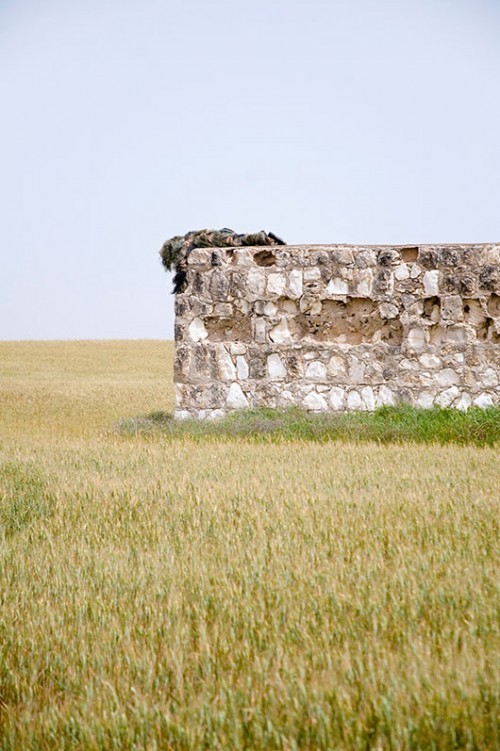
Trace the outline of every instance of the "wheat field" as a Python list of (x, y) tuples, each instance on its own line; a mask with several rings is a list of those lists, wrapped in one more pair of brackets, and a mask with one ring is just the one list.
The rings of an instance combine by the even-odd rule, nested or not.
[(0, 749), (340, 749), (499, 749), (498, 449), (473, 446), (274, 441), (119, 434), (115, 426), (120, 419), (173, 408), (172, 343), (156, 341), (0, 343)]

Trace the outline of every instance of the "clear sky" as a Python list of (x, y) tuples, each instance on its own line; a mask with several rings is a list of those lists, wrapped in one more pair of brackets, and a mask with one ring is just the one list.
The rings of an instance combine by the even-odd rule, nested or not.
[(199, 228), (228, 226), (240, 232), (270, 229), (290, 243), (334, 243), (500, 242), (500, 0), (42, 0), (0, 0), (0, 339), (129, 338), (171, 338), (173, 311), (170, 280), (160, 265), (158, 251), (166, 237)]

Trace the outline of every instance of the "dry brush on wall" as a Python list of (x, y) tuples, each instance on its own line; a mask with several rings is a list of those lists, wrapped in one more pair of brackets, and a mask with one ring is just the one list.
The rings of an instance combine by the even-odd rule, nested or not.
[(484, 407), (500, 404), (500, 245), (424, 245), (409, 247), (331, 245), (193, 249), (187, 260), (186, 289), (176, 297), (176, 348), (175, 369), (177, 417), (213, 418), (242, 407), (301, 407), (310, 411), (369, 410), (403, 401), (421, 407), (439, 406), (465, 409), (472, 405)]

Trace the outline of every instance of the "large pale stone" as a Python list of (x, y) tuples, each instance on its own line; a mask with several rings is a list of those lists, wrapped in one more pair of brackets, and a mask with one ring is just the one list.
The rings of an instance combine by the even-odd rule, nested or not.
[(344, 408), (345, 396), (345, 390), (339, 387), (331, 387), (329, 395), (329, 400), (331, 408), (335, 411), (339, 411)]
[(458, 410), (463, 411), (468, 410), (472, 403), (472, 397), (467, 393), (463, 393), (458, 401), (454, 405)]
[(338, 356), (332, 356), (328, 363), (328, 370), (331, 375), (335, 377), (345, 376), (346, 372), (346, 368), (345, 363), (342, 357)]
[(327, 376), (327, 370), (325, 365), (320, 361), (316, 360), (309, 363), (306, 372), (306, 378), (313, 380), (325, 380)]
[(498, 378), (497, 374), (494, 369), (490, 367), (483, 372), (481, 376), (481, 382), (483, 386), (489, 388), (496, 387), (498, 384)]
[(493, 406), (494, 403), (492, 398), (489, 394), (483, 393), (477, 397), (473, 400), (473, 404), (481, 408), (487, 408)]
[(408, 334), (408, 339), (407, 339), (409, 347), (415, 350), (423, 349), (426, 343), (425, 330), (420, 327), (411, 328)]
[(203, 322), (200, 318), (196, 317), (191, 322), (188, 328), (190, 339), (194, 342), (198, 342), (206, 338), (209, 335)]
[(244, 357), (240, 355), (236, 357), (236, 363), (237, 375), (238, 379), (243, 380), (248, 379), (249, 373), (249, 367), (247, 362)]
[(267, 280), (267, 290), (268, 294), (280, 296), (284, 293), (286, 282), (286, 277), (284, 273), (270, 273)]
[(252, 299), (259, 299), (263, 297), (265, 293), (266, 281), (266, 277), (263, 269), (257, 268), (252, 268), (248, 270), (247, 281), (247, 289)]
[(355, 357), (350, 358), (349, 371), (349, 378), (352, 383), (359, 383), (363, 382), (365, 376), (366, 366), (364, 362)]
[(427, 296), (439, 296), (439, 270), (432, 270), (425, 273), (423, 279), (424, 291)]
[(443, 408), (451, 406), (452, 402), (458, 397), (460, 393), (456, 385), (451, 387), (440, 393), (435, 399), (435, 404)]
[(433, 407), (434, 401), (434, 396), (430, 393), (426, 392), (422, 392), (417, 399), (416, 404), (417, 407), (425, 409), (429, 409)]
[(328, 407), (328, 404), (323, 396), (314, 392), (310, 392), (303, 400), (302, 405), (306, 410), (311, 411), (326, 411)]
[(403, 263), (395, 268), (394, 272), (394, 276), (397, 281), (402, 281), (408, 279), (410, 276), (410, 270), (407, 264)]
[(302, 270), (298, 269), (292, 269), (289, 274), (289, 290), (292, 297), (298, 298), (302, 295), (303, 289), (303, 281)]
[(373, 284), (373, 273), (370, 269), (366, 269), (357, 273), (354, 280), (356, 287), (356, 294), (362, 297), (368, 297), (371, 295)]
[(279, 355), (276, 353), (272, 353), (267, 358), (267, 368), (269, 377), (274, 380), (280, 380), (286, 378), (287, 374), (287, 371), (285, 366)]
[(374, 393), (372, 387), (366, 385), (361, 391), (361, 395), (363, 403), (368, 411), (374, 411), (376, 406)]
[(248, 407), (248, 401), (239, 384), (235, 382), (230, 385), (230, 387), (227, 395), (226, 402), (227, 407), (233, 409), (242, 409)]
[(437, 381), (441, 387), (447, 387), (458, 384), (460, 381), (459, 375), (451, 368), (446, 368), (437, 373)]
[(274, 342), (280, 344), (291, 342), (292, 338), (289, 330), (288, 325), (286, 318), (282, 318), (276, 326), (270, 330), (269, 334), (269, 338)]
[(342, 279), (337, 277), (331, 280), (328, 284), (326, 288), (326, 293), (329, 295), (338, 295), (343, 296), (348, 294), (348, 283)]
[(258, 343), (263, 343), (267, 341), (267, 321), (263, 318), (258, 318), (254, 320), (255, 341)]
[(308, 267), (308, 268), (304, 269), (303, 276), (305, 282), (315, 281), (319, 281), (321, 278), (321, 272), (318, 266)]
[(388, 387), (384, 385), (381, 385), (378, 391), (378, 394), (376, 400), (376, 406), (395, 406), (396, 400), (393, 391)]
[(398, 317), (399, 311), (397, 305), (390, 303), (383, 303), (379, 305), (379, 311), (381, 319), (393, 319)]
[(356, 391), (350, 391), (347, 396), (347, 406), (349, 410), (357, 410), (361, 409), (363, 405), (362, 400), (360, 394)]
[(216, 356), (218, 371), (220, 380), (225, 381), (234, 381), (236, 378), (236, 370), (231, 357), (224, 347), (223, 345), (217, 347)]
[(424, 368), (429, 369), (434, 369), (442, 366), (440, 358), (433, 354), (425, 353), (419, 357), (419, 362)]

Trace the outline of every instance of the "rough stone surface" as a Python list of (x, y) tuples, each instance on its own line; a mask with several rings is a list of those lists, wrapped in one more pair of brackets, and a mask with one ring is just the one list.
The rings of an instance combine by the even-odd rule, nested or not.
[(500, 404), (500, 244), (470, 245), (368, 246), (278, 246), (267, 249), (263, 266), (259, 247), (221, 248), (216, 253), (192, 252), (187, 261), (187, 289), (176, 297), (176, 346), (175, 369), (177, 418), (217, 419), (233, 409), (262, 406), (285, 407), (295, 405), (311, 411), (368, 410), (404, 402), (425, 408), (436, 405), (464, 410), (472, 406), (486, 407)]

